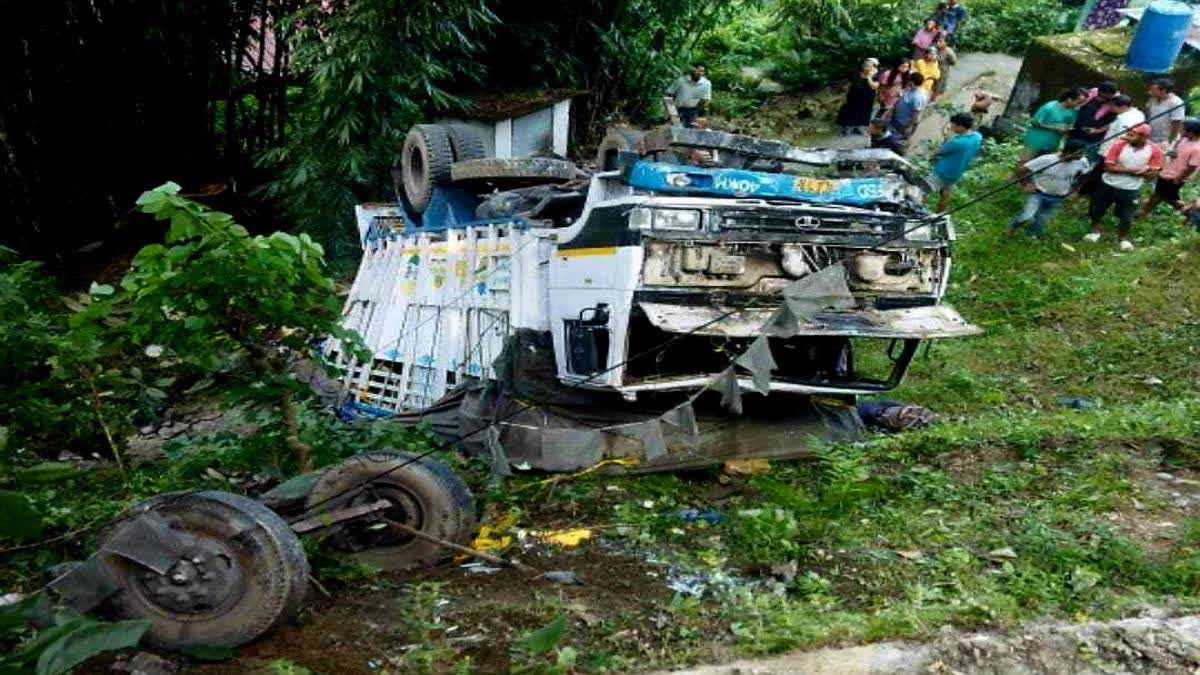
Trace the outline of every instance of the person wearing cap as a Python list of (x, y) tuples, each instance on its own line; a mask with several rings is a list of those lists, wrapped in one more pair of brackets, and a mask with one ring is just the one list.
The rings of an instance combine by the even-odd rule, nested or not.
[(1182, 134), (1185, 116), (1184, 102), (1174, 91), (1174, 82), (1169, 78), (1159, 78), (1152, 81), (1147, 88), (1149, 98), (1147, 104), (1147, 118), (1152, 130), (1151, 140), (1165, 148), (1176, 142)]
[(1167, 162), (1156, 182), (1150, 197), (1138, 213), (1138, 218), (1144, 218), (1162, 202), (1178, 210), (1182, 207), (1180, 192), (1183, 184), (1195, 174), (1200, 165), (1200, 120), (1188, 119), (1182, 122), (1183, 135), (1174, 150), (1167, 154)]
[(942, 76), (938, 59), (938, 52), (936, 48), (930, 48), (924, 53), (923, 57), (918, 59), (913, 62), (913, 72), (921, 74), (923, 78), (922, 89), (933, 99), (935, 85)]
[(1104, 158), (1104, 168), (1101, 180), (1094, 193), (1089, 211), (1092, 231), (1083, 238), (1087, 242), (1098, 242), (1103, 233), (1102, 221), (1109, 208), (1113, 206), (1118, 222), (1117, 235), (1121, 251), (1128, 251), (1134, 248), (1130, 235), (1138, 197), (1145, 179), (1154, 177), (1163, 168), (1164, 158), (1162, 150), (1148, 139), (1152, 132), (1149, 125), (1142, 123), (1130, 129), (1123, 138), (1112, 144)]
[(953, 134), (935, 155), (931, 174), (927, 177), (927, 181), (938, 195), (937, 212), (944, 212), (948, 206), (954, 185), (961, 179), (977, 155), (982, 144), (982, 135), (973, 129), (975, 118), (968, 112), (959, 112), (950, 118), (951, 129)]
[(1018, 176), (1028, 194), (1023, 209), (1009, 224), (1009, 232), (1014, 233), (1026, 227), (1029, 235), (1039, 237), (1044, 233), (1045, 225), (1053, 216), (1067, 198), (1077, 198), (1076, 186), (1080, 177), (1090, 172), (1090, 163), (1085, 157), (1087, 146), (1081, 141), (1073, 139), (1067, 141), (1062, 151), (1043, 154), (1024, 163), (1018, 169)]
[(880, 84), (876, 78), (878, 62), (875, 58), (867, 58), (851, 82), (844, 102), (837, 115), (837, 124), (841, 135), (858, 135), (866, 133), (866, 128), (870, 122), (875, 100), (875, 93)]
[(1146, 122), (1146, 116), (1142, 111), (1133, 106), (1131, 98), (1125, 95), (1118, 95), (1111, 100), (1111, 104), (1116, 115), (1106, 130), (1105, 139), (1100, 146), (1100, 153), (1103, 157), (1116, 142), (1122, 139), (1129, 129)]

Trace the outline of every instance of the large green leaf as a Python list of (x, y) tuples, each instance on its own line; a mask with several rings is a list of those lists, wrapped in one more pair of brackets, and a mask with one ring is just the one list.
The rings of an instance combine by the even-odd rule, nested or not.
[(531, 633), (522, 640), (522, 644), (531, 656), (538, 656), (548, 653), (555, 647), (565, 631), (566, 625), (566, 615), (560, 612), (550, 623)]
[(38, 659), (36, 670), (37, 675), (58, 675), (67, 671), (91, 657), (104, 652), (130, 648), (136, 646), (150, 626), (150, 620), (135, 620), (112, 623), (105, 623), (90, 621), (85, 622), (75, 630), (46, 647)]
[(0, 490), (0, 513), (4, 514), (0, 521), (0, 538), (8, 538), (20, 540), (28, 540), (36, 538), (42, 534), (45, 525), (41, 515), (25, 495), (21, 493), (7, 490)]

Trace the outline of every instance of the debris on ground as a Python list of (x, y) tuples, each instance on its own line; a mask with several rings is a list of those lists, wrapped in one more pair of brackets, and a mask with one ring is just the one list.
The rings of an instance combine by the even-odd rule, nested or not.
[(933, 423), (937, 418), (933, 412), (919, 405), (904, 403), (889, 400), (865, 401), (858, 404), (858, 413), (866, 427), (879, 431), (888, 432), (895, 432), (921, 428)]
[(770, 460), (762, 458), (747, 458), (745, 459), (739, 459), (729, 460), (724, 463), (723, 468), (724, 473), (735, 476), (743, 476), (760, 475), (770, 472), (771, 469)]

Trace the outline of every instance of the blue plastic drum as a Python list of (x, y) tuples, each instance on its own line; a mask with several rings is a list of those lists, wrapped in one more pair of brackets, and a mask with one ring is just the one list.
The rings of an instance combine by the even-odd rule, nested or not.
[(1192, 22), (1193, 6), (1173, 0), (1157, 0), (1149, 4), (1138, 24), (1127, 55), (1127, 65), (1134, 70), (1155, 73), (1167, 72), (1171, 70), (1182, 48)]

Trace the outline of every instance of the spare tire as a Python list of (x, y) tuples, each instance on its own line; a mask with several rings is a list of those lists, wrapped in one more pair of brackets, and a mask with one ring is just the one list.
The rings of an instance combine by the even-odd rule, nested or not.
[[(280, 516), (262, 504), (239, 495), (217, 491), (161, 495), (135, 506), (126, 517), (100, 535), (100, 550), (117, 590), (109, 602), (118, 617), (151, 621), (146, 637), (149, 644), (168, 649), (204, 646), (236, 647), (255, 639), (284, 622), (294, 618), (301, 608), (309, 577), (309, 567), (301, 541)], [(120, 540), (126, 527), (136, 527), (135, 520), (147, 513), (166, 524), (180, 549), (163, 574), (122, 555), (106, 550), (106, 544)]]
[(438, 125), (416, 125), (408, 132), (403, 145), (401, 158), (402, 178), (404, 192), (410, 205), (418, 212), (423, 212), (429, 205), (434, 187), (447, 183), (450, 177), (450, 168), (453, 162), (453, 152), (449, 136), (444, 128)]
[(610, 171), (618, 169), (616, 162), (619, 152), (639, 152), (638, 147), (644, 136), (644, 132), (633, 128), (614, 127), (609, 129), (597, 148), (596, 163), (597, 171)]
[(503, 189), (566, 182), (576, 177), (577, 169), (573, 163), (566, 160), (550, 158), (533, 158), (511, 159), (486, 158), (456, 162), (452, 165), (451, 175), (453, 182), (482, 183)]
[(482, 136), (476, 129), (466, 125), (456, 124), (443, 125), (449, 138), (453, 150), (454, 162), (488, 157)]
[(384, 519), (399, 522), (443, 540), (464, 545), (470, 542), (475, 523), (474, 499), (468, 487), (446, 466), (432, 459), (401, 451), (380, 451), (354, 456), (325, 470), (308, 497), (309, 507), (328, 511), (370, 503), (382, 498), (394, 505), (381, 513), (382, 519), (367, 517), (339, 525), (324, 539), (327, 544), (357, 560), (387, 570), (401, 570), (432, 565), (454, 553), (437, 544), (388, 529)]

